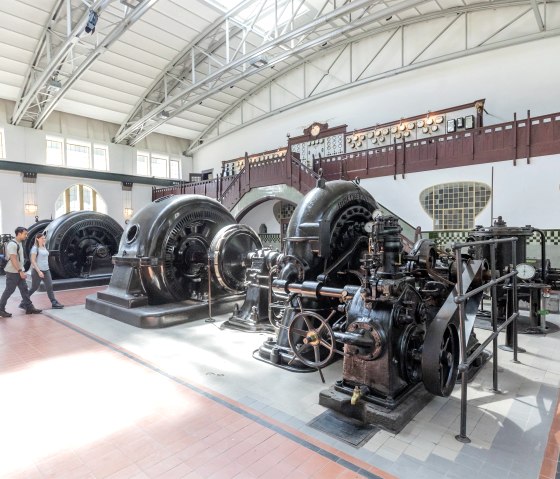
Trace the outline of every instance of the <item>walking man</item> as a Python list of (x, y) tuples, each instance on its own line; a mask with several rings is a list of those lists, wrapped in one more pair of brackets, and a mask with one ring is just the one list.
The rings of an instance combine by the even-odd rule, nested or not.
[(6, 253), (9, 261), (5, 267), (6, 277), (6, 287), (0, 299), (0, 317), (10, 317), (13, 315), (5, 310), (7, 301), (17, 287), (20, 291), (22, 298), (22, 304), (27, 314), (35, 314), (42, 311), (34, 307), (30, 297), (26, 280), (26, 274), (23, 268), (24, 261), (23, 242), (27, 238), (28, 232), (26, 228), (18, 226), (15, 230), (15, 240), (11, 240), (6, 247)]

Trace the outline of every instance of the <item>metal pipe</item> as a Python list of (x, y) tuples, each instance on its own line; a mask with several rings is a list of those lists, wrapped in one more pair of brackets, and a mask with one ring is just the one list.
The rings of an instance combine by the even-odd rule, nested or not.
[(498, 243), (502, 243), (516, 241), (519, 239), (516, 237), (509, 237), (507, 238), (496, 239), (486, 240), (473, 241), (462, 243), (454, 243), (453, 249), (460, 249), (469, 246), (483, 245), (490, 244), (494, 242)]
[(540, 235), (541, 239), (541, 278), (543, 283), (546, 283), (545, 277), (546, 261), (546, 238), (545, 233), (541, 230), (536, 228), (532, 228), (532, 232), (536, 232)]

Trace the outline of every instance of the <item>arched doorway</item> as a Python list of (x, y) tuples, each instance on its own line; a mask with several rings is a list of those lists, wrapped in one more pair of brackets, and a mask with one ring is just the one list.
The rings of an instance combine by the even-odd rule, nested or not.
[(281, 249), (283, 240), (285, 236), (288, 223), (296, 206), (292, 201), (275, 198), (264, 197), (249, 205), (235, 217), (238, 221), (251, 227), (258, 232), (264, 246)]
[(94, 188), (84, 184), (75, 184), (66, 189), (60, 194), (55, 203), (55, 218), (67, 213), (74, 211), (80, 211), (84, 210), (91, 211), (96, 211), (102, 213), (107, 214), (107, 205), (105, 201)]

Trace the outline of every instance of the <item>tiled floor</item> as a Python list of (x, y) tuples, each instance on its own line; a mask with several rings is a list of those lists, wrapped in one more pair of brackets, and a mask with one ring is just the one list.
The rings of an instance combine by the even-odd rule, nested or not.
[[(560, 374), (560, 333), (543, 336), (520, 335), (520, 345), (527, 349), (517, 365), (511, 361), (511, 354), (500, 351), (500, 395), (487, 390), (493, 378), (490, 363), (469, 387), (468, 433), (473, 442), (465, 445), (453, 439), (459, 428), (459, 387), (450, 399), (434, 398), (398, 436), (381, 431), (359, 449), (309, 427), (308, 423), (325, 410), (318, 403), (318, 393), (341, 376), (341, 362), (325, 368), (326, 387), (317, 374), (294, 374), (254, 360), (251, 355), (267, 336), (218, 329), (216, 324), (199, 322), (158, 330), (141, 330), (85, 310), (84, 297), (101, 288), (56, 293), (59, 300), (68, 306), (63, 310), (47, 310), (42, 315), (26, 315), (16, 307), (19, 301), (15, 294), (6, 307), (15, 316), (0, 320), (0, 478), (39, 478), (184, 478), (356, 478), (526, 478), (559, 479), (560, 411), (557, 398)], [(45, 293), (36, 293), (33, 300), (38, 307), (49, 306)], [(560, 324), (560, 317), (553, 315), (549, 319)]]

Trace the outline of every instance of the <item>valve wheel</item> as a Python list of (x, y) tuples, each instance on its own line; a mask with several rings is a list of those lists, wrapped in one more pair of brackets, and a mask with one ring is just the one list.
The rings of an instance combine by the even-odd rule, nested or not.
[(303, 311), (294, 316), (288, 328), (288, 341), (295, 355), (301, 362), (307, 366), (319, 369), (329, 364), (333, 357), (335, 352), (335, 341), (333, 332), (327, 321), (320, 315), (316, 313), (308, 311)]
[(424, 385), (428, 391), (435, 395), (446, 397), (450, 395), (455, 385), (458, 373), (459, 359), (459, 339), (457, 326), (454, 322), (450, 321), (439, 320), (435, 318), (430, 325), (427, 332), (422, 355), (422, 372)]

